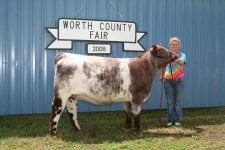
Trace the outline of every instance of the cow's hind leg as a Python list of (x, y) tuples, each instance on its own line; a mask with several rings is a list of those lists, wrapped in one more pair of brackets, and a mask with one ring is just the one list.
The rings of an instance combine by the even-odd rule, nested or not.
[(77, 100), (76, 100), (72, 98), (70, 98), (67, 102), (66, 104), (67, 110), (68, 113), (71, 121), (72, 126), (73, 126), (76, 131), (80, 130), (80, 128), (77, 118)]
[(141, 109), (141, 105), (139, 104), (140, 105), (133, 103), (132, 104), (132, 112), (134, 120), (134, 127), (136, 131), (141, 131), (140, 121)]
[(125, 124), (127, 129), (128, 129), (132, 128), (132, 124), (131, 126), (132, 122), (132, 111), (131, 104), (132, 103), (128, 102), (124, 104), (124, 107), (126, 115), (126, 123)]
[(58, 122), (61, 115), (62, 114), (65, 107), (66, 101), (66, 99), (62, 99), (61, 97), (54, 96), (56, 97), (53, 98), (52, 107), (51, 121), (50, 123), (49, 130), (51, 135), (56, 135), (57, 131)]

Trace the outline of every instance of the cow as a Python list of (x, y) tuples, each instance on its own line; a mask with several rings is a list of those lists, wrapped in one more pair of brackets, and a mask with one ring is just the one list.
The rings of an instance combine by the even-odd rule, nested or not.
[(93, 56), (89, 56), (67, 53), (63, 53), (56, 56), (54, 67), (55, 72), (54, 77), (54, 95), (52, 105), (52, 111), (49, 129), (51, 135), (56, 135), (58, 123), (60, 117), (66, 106), (73, 127), (77, 132), (80, 128), (77, 118), (77, 107), (78, 99), (86, 101), (98, 105), (102, 104), (121, 103), (123, 101), (126, 115), (126, 119), (125, 128), (132, 128), (132, 122), (133, 120), (134, 130), (141, 131), (140, 122), (141, 106), (148, 98), (150, 96), (152, 83), (155, 75), (158, 69), (165, 66), (168, 63), (177, 59), (177, 57), (172, 55), (172, 52), (164, 48), (163, 46), (154, 44), (149, 50), (133, 58), (116, 58)]

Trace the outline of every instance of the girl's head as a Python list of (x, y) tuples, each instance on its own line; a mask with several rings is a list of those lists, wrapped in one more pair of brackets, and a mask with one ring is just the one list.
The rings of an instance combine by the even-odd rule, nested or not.
[(181, 47), (181, 43), (179, 38), (177, 37), (172, 37), (171, 39), (170, 37), (169, 45), (172, 50), (174, 50), (179, 51), (177, 50)]

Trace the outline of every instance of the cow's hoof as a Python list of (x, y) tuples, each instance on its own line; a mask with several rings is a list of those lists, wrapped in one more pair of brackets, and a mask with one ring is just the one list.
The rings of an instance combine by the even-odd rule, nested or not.
[(126, 125), (125, 129), (126, 128), (127, 129), (131, 129), (133, 127), (130, 125)]
[(49, 134), (50, 136), (55, 137), (56, 137), (57, 134), (56, 131), (50, 131)]
[(141, 132), (143, 130), (139, 128), (138, 128), (133, 129), (137, 132)]
[(74, 127), (75, 132), (78, 132), (82, 129), (79, 128)]

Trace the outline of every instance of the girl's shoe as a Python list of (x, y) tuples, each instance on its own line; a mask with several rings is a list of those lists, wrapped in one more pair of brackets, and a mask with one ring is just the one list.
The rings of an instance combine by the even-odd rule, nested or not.
[(169, 122), (165, 125), (170, 126), (174, 125), (171, 123), (173, 122)]
[(175, 122), (175, 126), (180, 126), (182, 124), (179, 122)]

